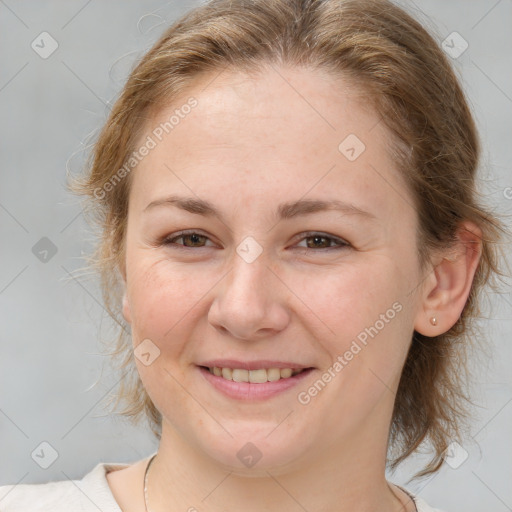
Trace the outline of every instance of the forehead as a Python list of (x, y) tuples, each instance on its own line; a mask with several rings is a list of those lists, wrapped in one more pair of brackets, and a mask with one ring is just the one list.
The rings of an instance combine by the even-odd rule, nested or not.
[(177, 187), (202, 197), (221, 199), (226, 192), (250, 194), (252, 198), (264, 194), (270, 200), (276, 193), (298, 199), (310, 191), (315, 197), (322, 194), (356, 196), (361, 201), (380, 209), (397, 208), (397, 200), (403, 202), (405, 187), (390, 157), (390, 137), (378, 116), (372, 109), (367, 94), (341, 78), (316, 70), (269, 66), (252, 75), (239, 71), (212, 72), (199, 78), (168, 106), (162, 107), (147, 125), (143, 136), (155, 138), (155, 146), (134, 171), (134, 201), (154, 199), (166, 189), (173, 192)]
[[(266, 66), (249, 74), (239, 70), (226, 70), (201, 76), (167, 108), (162, 108), (152, 123), (164, 122), (174, 110), (179, 109), (193, 96), (199, 104), (187, 117), (188, 123), (180, 123), (208, 133), (208, 139), (204, 141), (213, 143), (236, 139), (240, 144), (246, 142), (270, 144), (280, 142), (287, 143), (285, 147), (296, 142), (299, 135), (319, 145), (321, 140), (337, 149), (336, 141), (343, 133), (358, 132), (362, 136), (378, 124), (377, 114), (369, 107), (370, 96), (362, 89), (351, 86), (347, 81), (321, 70), (291, 67)], [(182, 130), (177, 126), (172, 135), (176, 142)], [(234, 128), (241, 128), (241, 132), (233, 133)], [(314, 149), (314, 145), (308, 145), (309, 150)], [(374, 136), (381, 135), (378, 129)]]

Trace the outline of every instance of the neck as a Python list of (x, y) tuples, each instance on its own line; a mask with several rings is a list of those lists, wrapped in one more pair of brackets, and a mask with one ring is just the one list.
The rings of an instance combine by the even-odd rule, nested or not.
[(346, 512), (356, 510), (363, 512), (407, 512), (414, 509), (414, 505), (402, 496), (400, 491), (391, 488), (385, 478), (385, 444), (376, 439), (375, 432), (370, 432), (366, 439), (351, 440), (350, 446), (340, 447), (329, 447), (328, 453), (318, 453), (306, 455), (291, 468), (278, 468), (259, 471), (252, 476), (219, 466), (214, 460), (197, 451), (171, 426), (164, 420), (162, 427), (162, 436), (158, 453), (151, 466), (148, 484), (148, 507), (151, 512), (158, 512), (172, 508), (177, 510), (219, 512), (228, 509), (242, 509), (246, 512), (292, 510), (297, 512), (306, 510)]

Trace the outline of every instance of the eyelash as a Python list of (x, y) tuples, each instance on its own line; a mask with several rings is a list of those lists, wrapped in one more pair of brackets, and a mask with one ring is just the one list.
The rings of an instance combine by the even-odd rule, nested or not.
[[(300, 242), (309, 238), (319, 238), (329, 240), (338, 244), (337, 246), (324, 248), (317, 248), (301, 247), (305, 252), (312, 251), (318, 252), (319, 251), (329, 251), (342, 249), (350, 247), (351, 245), (343, 239), (320, 232), (313, 232), (315, 231), (303, 233)], [(177, 233), (165, 238), (161, 243), (162, 245), (171, 246), (179, 250), (202, 249), (206, 248), (206, 246), (200, 247), (188, 247), (181, 244), (177, 244), (173, 241), (192, 235), (198, 235), (207, 239), (208, 237), (196, 231), (191, 230)]]

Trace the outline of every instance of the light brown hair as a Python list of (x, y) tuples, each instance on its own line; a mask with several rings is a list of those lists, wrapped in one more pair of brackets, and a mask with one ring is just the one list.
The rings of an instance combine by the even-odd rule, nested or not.
[(464, 374), (466, 345), (470, 342), (472, 321), (479, 313), (480, 291), (498, 271), (499, 256), (496, 242), (499, 238), (501, 223), (479, 204), (475, 182), (480, 150), (475, 124), (462, 90), (447, 58), (433, 38), (413, 17), (387, 0), (214, 0), (191, 11), (171, 26), (135, 67), (98, 138), (85, 175), (73, 182), (71, 190), (88, 198), (87, 210), (100, 229), (100, 241), (90, 261), (100, 274), (105, 306), (121, 327), (112, 355), (124, 375), (114, 403), (126, 402), (121, 413), (135, 420), (146, 415), (155, 436), (160, 437), (161, 416), (144, 389), (135, 367), (131, 342), (121, 311), (122, 282), (120, 272), (124, 272), (124, 248), (131, 173), (112, 187), (104, 187), (128, 161), (152, 115), (184, 91), (201, 73), (218, 72), (227, 67), (249, 71), (256, 70), (264, 63), (293, 65), (328, 71), (349, 81), (367, 93), (373, 107), (389, 131), (394, 161), (408, 184), (419, 216), (418, 255), (422, 268), (426, 268), (433, 250), (449, 247), (456, 238), (461, 220), (471, 220), (483, 231), (483, 252), (467, 303), (459, 320), (447, 333), (431, 338), (414, 333), (396, 397), (390, 434), (390, 463), (393, 468), (426, 441), (433, 447), (434, 456), (421, 475), (436, 471), (441, 465), (443, 452), (451, 440), (458, 438), (460, 421), (464, 415), (466, 400)]

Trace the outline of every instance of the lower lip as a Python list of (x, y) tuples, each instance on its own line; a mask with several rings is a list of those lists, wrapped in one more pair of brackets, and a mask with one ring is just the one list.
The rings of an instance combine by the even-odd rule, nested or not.
[(228, 397), (244, 401), (264, 400), (290, 389), (295, 386), (312, 372), (314, 369), (307, 369), (296, 375), (285, 379), (279, 379), (278, 381), (262, 383), (237, 382), (228, 380), (213, 374), (207, 369), (203, 367), (198, 367), (200, 372), (209, 383), (216, 389)]

